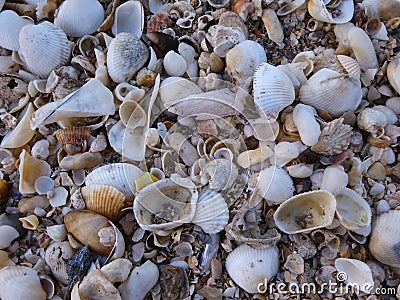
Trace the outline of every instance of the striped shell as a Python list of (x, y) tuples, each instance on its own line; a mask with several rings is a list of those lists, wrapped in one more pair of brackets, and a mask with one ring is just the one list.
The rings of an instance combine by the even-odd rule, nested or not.
[(70, 145), (80, 147), (80, 149), (84, 148), (84, 145), (89, 137), (91, 132), (90, 128), (81, 126), (72, 126), (67, 128), (56, 130), (55, 135), (57, 139), (64, 149), (69, 155), (74, 153), (69, 153), (71, 152)]
[(65, 0), (60, 6), (58, 12), (55, 17), (54, 24), (62, 29), (68, 36), (73, 37), (81, 37), (85, 35), (93, 33), (97, 30), (104, 20), (104, 10), (102, 6), (98, 0)]
[(145, 44), (132, 34), (130, 33), (119, 33), (110, 44), (107, 55), (107, 65), (109, 74), (113, 81), (119, 83), (131, 80), (136, 73), (144, 66), (149, 57), (149, 51)]
[(20, 31), (22, 27), (32, 22), (29, 21), (29, 20), (21, 18), (17, 13), (11, 10), (5, 10), (0, 13), (0, 46), (9, 50), (18, 51), (19, 47), (19, 41), (18, 39)]
[(68, 281), (68, 276), (66, 271), (67, 263), (65, 260), (71, 258), (74, 254), (75, 251), (73, 249), (70, 245), (68, 241), (62, 242), (57, 242), (50, 244), (46, 250), (45, 255), (45, 259), (46, 263), (49, 267), (54, 277), (62, 283), (67, 285)]
[(42, 78), (48, 77), (51, 71), (59, 66), (66, 65), (69, 59), (71, 50), (70, 43), (65, 34), (61, 29), (49, 22), (45, 21), (37, 25), (28, 24), (21, 29), (19, 36), (19, 42), (20, 46), (19, 53), (24, 62), (30, 71)]

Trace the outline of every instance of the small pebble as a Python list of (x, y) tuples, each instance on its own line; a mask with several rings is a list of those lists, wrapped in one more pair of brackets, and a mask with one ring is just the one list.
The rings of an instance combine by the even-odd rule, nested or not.
[(214, 258), (211, 261), (211, 276), (215, 279), (217, 280), (221, 279), (222, 273), (222, 265), (220, 261), (218, 259)]
[(380, 200), (377, 205), (376, 209), (376, 213), (379, 214), (381, 214), (390, 210), (390, 206), (388, 202), (385, 200)]
[(209, 286), (205, 286), (201, 289), (200, 289), (198, 293), (204, 297), (210, 300), (218, 300), (222, 299), (222, 292), (220, 289), (211, 287)]
[(375, 183), (371, 188), (369, 191), (369, 193), (371, 196), (375, 196), (381, 193), (385, 190), (385, 186), (381, 183)]

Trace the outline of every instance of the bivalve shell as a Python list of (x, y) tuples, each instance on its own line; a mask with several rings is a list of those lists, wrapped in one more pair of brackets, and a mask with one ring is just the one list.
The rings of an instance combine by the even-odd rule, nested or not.
[(187, 68), (187, 63), (185, 59), (179, 54), (172, 50), (165, 55), (163, 62), (163, 65), (165, 69), (165, 70), (169, 76), (181, 76), (186, 72)]
[(317, 114), (314, 108), (310, 106), (302, 104), (295, 105), (293, 112), (293, 121), (297, 128), (302, 142), (306, 145), (313, 146), (317, 143), (319, 138), (321, 134), (321, 130), (319, 125), (315, 117)]
[(357, 61), (363, 71), (370, 69), (375, 69), (379, 66), (375, 50), (370, 38), (366, 32), (362, 29), (358, 27), (352, 27), (348, 32), (348, 38), (350, 46), (353, 51)]
[(141, 2), (137, 1), (128, 1), (118, 6), (115, 12), (114, 21), (111, 29), (113, 34), (116, 35), (123, 32), (132, 33), (136, 38), (140, 39), (142, 35), (144, 24), (144, 10)]
[(369, 293), (371, 292), (374, 286), (374, 282), (371, 269), (367, 264), (359, 260), (355, 259), (341, 258), (337, 258), (335, 261), (335, 267), (337, 271), (346, 274), (347, 277), (346, 280), (347, 283), (353, 285), (357, 285), (362, 292)]
[(9, 247), (14, 239), (18, 238), (19, 237), (19, 233), (18, 232), (14, 227), (7, 225), (1, 225), (0, 228), (0, 249), (4, 249)]
[(67, 265), (66, 260), (70, 258), (74, 255), (74, 251), (68, 241), (62, 242), (57, 242), (50, 244), (46, 250), (45, 255), (45, 259), (46, 263), (49, 267), (54, 277), (62, 283), (67, 285), (68, 281), (68, 277), (66, 269)]
[(0, 13), (0, 46), (4, 48), (9, 50), (18, 51), (19, 47), (19, 34), (23, 26), (27, 25), (27, 24), (31, 23), (29, 20), (21, 18), (17, 13), (11, 10), (5, 10)]
[(390, 83), (393, 88), (400, 94), (400, 58), (398, 58), (396, 59), (391, 61), (388, 66), (387, 69), (387, 76)]
[(333, 5), (334, 7), (330, 4), (336, 1), (332, 0), (330, 1), (318, 0), (312, 0), (308, 2), (308, 11), (313, 18), (320, 21), (325, 22), (337, 24), (347, 23), (352, 19), (354, 11), (354, 4), (352, 0), (348, 0), (338, 1), (339, 5)]

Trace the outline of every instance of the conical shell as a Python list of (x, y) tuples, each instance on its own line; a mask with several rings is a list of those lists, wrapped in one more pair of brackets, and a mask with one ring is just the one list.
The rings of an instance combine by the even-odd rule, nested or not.
[(361, 101), (362, 95), (361, 84), (358, 79), (345, 75), (339, 74), (338, 72), (325, 68), (320, 70), (311, 77), (301, 88), (299, 94), (300, 101), (304, 103), (312, 106), (317, 109), (321, 109), (325, 110), (334, 117), (337, 117), (347, 111), (353, 111), (357, 108)]
[(123, 193), (119, 191), (115, 188), (111, 186), (95, 184), (94, 184), (83, 187), (81, 191), (86, 204), (87, 209), (105, 216), (109, 219), (113, 221), (117, 221), (121, 218), (124, 213), (122, 209), (126, 207), (125, 202), (125, 197)]
[(281, 70), (267, 63), (263, 63), (258, 65), (254, 74), (253, 88), (254, 92), (254, 100), (265, 115), (269, 118), (276, 119), (278, 116), (279, 112), (289, 105), (294, 101), (295, 95), (294, 87), (289, 77)]
[(48, 21), (45, 21), (37, 25), (28, 24), (21, 29), (19, 36), (19, 42), (20, 46), (19, 53), (24, 62), (30, 71), (42, 78), (48, 77), (51, 71), (60, 66), (67, 65), (70, 55), (71, 50), (70, 43), (62, 30)]
[(280, 230), (289, 234), (292, 234), (304, 232), (309, 232), (315, 229), (322, 228), (330, 225), (334, 218), (336, 206), (336, 201), (334, 197), (330, 192), (321, 190), (299, 194), (287, 200), (279, 206), (274, 215), (274, 219), (277, 226)]
[(41, 285), (39, 277), (37, 273), (34, 269), (22, 266), (8, 266), (0, 269), (0, 298), (3, 300), (28, 299), (33, 300), (46, 300), (46, 294)]
[(367, 264), (359, 260), (355, 259), (341, 258), (337, 258), (335, 261), (335, 267), (337, 271), (346, 275), (346, 282), (352, 285), (357, 285), (362, 292), (369, 293), (371, 292), (374, 286), (374, 282), (371, 269)]
[(144, 24), (144, 10), (141, 2), (137, 1), (128, 1), (118, 6), (115, 12), (114, 22), (111, 29), (113, 34), (116, 36), (118, 34), (124, 32), (128, 33), (132, 33), (136, 38), (140, 39), (142, 35)]
[(374, 221), (372, 227), (372, 231), (369, 244), (369, 249), (373, 257), (382, 263), (390, 266), (397, 267), (400, 265), (400, 253), (399, 249), (400, 241), (400, 229), (399, 225), (400, 219), (400, 211), (394, 210), (378, 215)]
[(276, 247), (271, 247), (255, 249), (246, 244), (242, 244), (231, 252), (226, 259), (226, 269), (229, 275), (233, 280), (237, 284), (247, 292), (253, 294), (258, 293), (259, 292), (258, 288), (261, 282), (263, 284), (268, 281), (278, 273), (279, 263), (279, 255)]
[(0, 46), (9, 50), (18, 51), (19, 47), (19, 41), (18, 39), (20, 31), (24, 25), (31, 23), (29, 20), (21, 18), (17, 13), (11, 10), (5, 10), (0, 13)]
[(400, 58), (398, 58), (396, 59), (391, 61), (388, 66), (387, 69), (387, 76), (390, 83), (393, 88), (400, 94)]
[(76, 154), (71, 152), (70, 146), (79, 146), (81, 150), (85, 148), (85, 144), (87, 141), (90, 135), (91, 130), (87, 127), (77, 126), (71, 126), (73, 127), (69, 127), (62, 129), (60, 129), (55, 132), (55, 135), (57, 139), (67, 153), (68, 154)]
[(195, 214), (191, 222), (201, 227), (204, 232), (209, 233), (217, 233), (223, 230), (227, 224), (229, 219), (229, 213), (228, 206), (221, 194), (215, 191), (211, 190), (207, 188), (203, 188), (199, 196), (199, 200), (198, 200)]
[(96, 169), (89, 173), (85, 179), (86, 185), (101, 184), (115, 187), (116, 189), (124, 194), (126, 198), (126, 201), (133, 201), (135, 193), (136, 193), (135, 180), (140, 177), (145, 173), (137, 167), (131, 164), (125, 163), (114, 163)]
[[(313, 18), (320, 21), (325, 22), (337, 24), (347, 23), (352, 19), (354, 11), (354, 4), (352, 0), (346, 0), (340, 1), (338, 6), (330, 9), (330, 4), (335, 1), (313, 0), (308, 1), (308, 11)], [(335, 14), (331, 13), (336, 10)]]
[(65, 0), (60, 6), (54, 20), (54, 24), (61, 28), (68, 36), (73, 37), (81, 37), (85, 35), (90, 34), (96, 31), (102, 23), (104, 19), (104, 10), (102, 6), (98, 0)]
[(136, 73), (144, 66), (149, 57), (149, 51), (145, 44), (132, 34), (130, 33), (119, 33), (113, 40), (108, 48), (107, 59), (108, 72), (113, 81), (119, 83), (131, 80)]
[(68, 263), (65, 261), (73, 256), (75, 251), (74, 251), (67, 240), (63, 242), (57, 242), (50, 244), (46, 250), (45, 255), (45, 259), (46, 263), (49, 267), (54, 277), (62, 283), (67, 285), (68, 281), (68, 277), (66, 269)]

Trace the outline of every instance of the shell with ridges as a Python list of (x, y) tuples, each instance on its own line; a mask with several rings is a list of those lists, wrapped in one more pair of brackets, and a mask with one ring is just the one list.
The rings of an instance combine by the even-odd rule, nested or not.
[(46, 250), (45, 255), (45, 260), (55, 278), (64, 284), (68, 284), (68, 276), (66, 270), (67, 263), (65, 260), (70, 258), (74, 255), (74, 251), (67, 240), (63, 242), (57, 242), (50, 244)]
[(70, 152), (70, 145), (79, 147), (79, 150), (82, 150), (90, 135), (91, 130), (87, 127), (77, 126), (72, 126), (67, 128), (56, 130), (55, 135), (57, 139), (67, 153), (68, 154), (76, 154)]
[(336, 57), (339, 62), (345, 71), (350, 75), (358, 79), (360, 78), (361, 74), (361, 69), (359, 63), (354, 59), (348, 56), (344, 55), (337, 55)]
[(246, 37), (241, 29), (237, 27), (228, 27), (220, 25), (214, 25), (209, 28), (206, 37), (213, 47), (213, 50), (216, 55), (220, 57), (225, 57), (230, 49), (241, 42), (247, 39)]
[(19, 41), (18, 39), (20, 30), (27, 24), (31, 23), (29, 20), (21, 18), (17, 13), (11, 10), (5, 10), (0, 13), (0, 46), (9, 50), (18, 51), (19, 47)]

